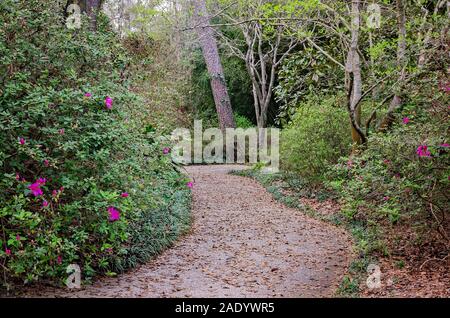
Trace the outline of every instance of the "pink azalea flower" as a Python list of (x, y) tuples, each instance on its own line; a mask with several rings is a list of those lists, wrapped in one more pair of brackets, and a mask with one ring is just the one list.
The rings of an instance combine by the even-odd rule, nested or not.
[(47, 181), (45, 178), (39, 178), (36, 182), (40, 185), (45, 185)]
[(53, 190), (52, 192), (52, 196), (55, 197), (57, 196), (58, 192), (57, 190)]
[(426, 145), (421, 145), (417, 148), (416, 152), (419, 157), (431, 157), (431, 154)]
[(171, 151), (171, 149), (167, 147), (166, 146), (163, 150), (163, 154), (166, 155), (170, 153)]
[(192, 183), (191, 181), (187, 183), (187, 187), (191, 189), (192, 189), (194, 185), (193, 182)]
[(65, 129), (63, 128), (59, 130), (59, 134), (62, 135), (66, 134), (65, 133)]
[(113, 100), (108, 96), (107, 96), (105, 100), (105, 102), (106, 108), (110, 110), (111, 109), (112, 109)]
[(129, 197), (129, 194), (126, 192), (122, 193), (121, 196), (122, 198), (126, 198)]
[(389, 196), (385, 196), (383, 199), (384, 201), (388, 201), (390, 199)]
[(402, 121), (404, 125), (405, 124), (407, 124), (411, 121), (410, 120), (408, 117), (404, 117)]
[(19, 141), (20, 145), (24, 145), (26, 142), (24, 138), (20, 138)]
[(441, 87), (439, 88), (446, 92), (450, 92), (450, 83), (444, 83), (446, 84), (442, 84), (438, 85)]
[(7, 248), (5, 250), (5, 254), (8, 256), (12, 255), (11, 254), (11, 250)]
[(49, 206), (49, 205), (48, 201), (44, 200), (42, 205), (44, 209), (45, 208)]
[(108, 210), (109, 216), (109, 220), (113, 222), (119, 220), (120, 218), (120, 213), (116, 208), (112, 207), (108, 207), (107, 212)]
[(18, 241), (22, 240), (21, 239), (20, 235), (16, 235), (16, 240)]
[(49, 160), (44, 160), (44, 166), (47, 167), (49, 166)]
[(442, 144), (440, 146), (445, 148), (449, 148), (450, 146), (450, 144), (446, 143)]
[(92, 96), (92, 94), (88, 92), (83, 95), (87, 98), (93, 97)]
[(57, 264), (60, 264), (58, 265), (62, 264), (62, 256), (58, 255), (57, 260)]
[(42, 185), (37, 182), (36, 182), (28, 186), (28, 187), (31, 191), (34, 196), (37, 197), (43, 195), (43, 192), (41, 188), (39, 187)]
[(16, 180), (19, 181), (20, 180), (20, 176), (19, 173), (16, 173)]
[(384, 164), (389, 165), (390, 164), (390, 160), (386, 159), (383, 161)]

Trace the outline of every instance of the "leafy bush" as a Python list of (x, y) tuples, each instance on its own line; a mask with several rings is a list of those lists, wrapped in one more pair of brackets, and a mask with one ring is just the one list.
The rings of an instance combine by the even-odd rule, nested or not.
[(235, 118), (236, 126), (237, 128), (241, 128), (245, 129), (249, 128), (254, 127), (254, 124), (246, 117), (241, 115), (235, 114)]
[(382, 133), (374, 134), (369, 138), (367, 148), (360, 155), (341, 159), (340, 163), (334, 167), (329, 184), (341, 194), (344, 214), (351, 219), (358, 219), (369, 225), (388, 223), (399, 224), (406, 224), (414, 231), (415, 242), (411, 242), (409, 234), (400, 238), (399, 243), (422, 243), (430, 239), (429, 228), (435, 229), (444, 237), (448, 235), (448, 193), (450, 173), (449, 168), (448, 121), (448, 109), (443, 94), (434, 90), (430, 92), (434, 97), (425, 98), (423, 102), (411, 100), (398, 115), (398, 123), (388, 134)]
[(300, 175), (312, 180), (316, 180), (321, 179), (327, 169), (328, 165), (336, 163), (339, 157), (349, 152), (351, 140), (348, 132), (349, 122), (347, 116), (346, 110), (339, 105), (339, 99), (333, 97), (326, 99), (320, 99), (319, 97), (309, 96), (305, 102), (299, 105), (291, 123), (281, 132), (280, 153), (280, 161), (282, 169), (296, 172)]
[(182, 62), (182, 60), (177, 54), (177, 50), (169, 38), (165, 37), (155, 39), (145, 34), (140, 33), (132, 33), (123, 39), (124, 45), (131, 60), (126, 73), (132, 80), (132, 90), (140, 95), (144, 99), (141, 106), (135, 109), (130, 112), (130, 117), (136, 120), (140, 118), (147, 126), (151, 126), (158, 130), (161, 134), (169, 134), (175, 129), (181, 127), (189, 127), (192, 125), (191, 114), (191, 100), (189, 96), (190, 85), (189, 70)]
[(5, 0), (0, 3), (0, 112), (0, 215), (0, 261), (3, 273), (1, 280), (7, 287), (12, 278), (29, 282), (45, 279), (64, 279), (66, 266), (73, 263), (79, 264), (88, 279), (97, 273), (113, 274), (148, 258), (172, 242), (189, 224), (189, 192), (185, 185), (185, 179), (173, 166), (169, 158), (162, 153), (163, 141), (154, 133), (146, 134), (143, 124), (130, 118), (129, 111), (138, 108), (141, 100), (129, 92), (121, 76), (128, 59), (115, 34), (110, 31), (105, 17), (100, 19), (98, 32), (87, 31), (86, 20), (82, 29), (72, 31), (64, 27), (61, 13), (54, 9), (57, 1), (19, 1)]
[[(337, 69), (332, 65), (327, 57), (322, 54), (317, 54), (316, 50), (312, 48), (306, 48), (303, 50), (294, 54), (285, 60), (282, 64), (278, 74), (278, 84), (274, 89), (276, 101), (280, 103), (280, 108), (276, 121), (284, 126), (293, 118), (297, 109), (298, 105), (310, 95), (319, 92), (324, 95), (331, 96), (334, 92), (342, 90), (342, 78), (345, 76), (341, 69)], [(338, 46), (334, 39), (328, 38), (330, 50), (337, 50)]]

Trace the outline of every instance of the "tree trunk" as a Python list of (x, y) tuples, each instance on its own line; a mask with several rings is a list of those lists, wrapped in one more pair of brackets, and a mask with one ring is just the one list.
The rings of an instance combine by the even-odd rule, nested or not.
[(82, 11), (86, 13), (89, 17), (90, 27), (92, 31), (96, 31), (97, 27), (97, 14), (99, 9), (100, 11), (104, 1), (102, 0), (84, 0), (82, 1), (81, 2), (81, 7)]
[(253, 27), (249, 27), (242, 31), (248, 47), (245, 57), (246, 67), (251, 80), (253, 88), (254, 105), (258, 128), (266, 128), (267, 124), (268, 112), (273, 93), (273, 88), (275, 84), (275, 79), (278, 66), (287, 54), (285, 51), (281, 59), (279, 59), (278, 54), (281, 38), (282, 31), (278, 28), (277, 38), (274, 44), (269, 44), (273, 51), (271, 59), (268, 53), (263, 51), (264, 49), (263, 35), (260, 23), (254, 23)]
[(194, 22), (196, 25), (201, 47), (211, 81), (211, 86), (221, 129), (230, 128), (236, 128), (230, 100), (227, 89), (223, 70), (219, 55), (217, 42), (214, 36), (212, 28), (209, 25), (209, 20), (205, 0), (193, 0), (194, 10)]
[(362, 145), (365, 141), (365, 137), (361, 130), (361, 107), (360, 100), (362, 96), (362, 81), (360, 59), (358, 49), (359, 41), (360, 19), (360, 0), (352, 0), (351, 19), (352, 19), (351, 26), (351, 31), (352, 35), (350, 48), (347, 57), (346, 70), (351, 78), (347, 87), (348, 93), (348, 107), (352, 128), (352, 139), (355, 145)]
[[(268, 88), (265, 84), (259, 84), (255, 72), (255, 65), (247, 65), (252, 82), (254, 102), (254, 106), (257, 125), (259, 132), (259, 136), (258, 138), (260, 147), (265, 141), (263, 132), (263, 128), (267, 128), (268, 110), (271, 99), (274, 81), (270, 83)], [(266, 76), (264, 67), (262, 67), (261, 74), (259, 75), (262, 79)], [(259, 64), (263, 65), (266, 63), (263, 61)]]
[(397, 8), (398, 37), (397, 60), (397, 67), (400, 74), (398, 82), (400, 87), (398, 92), (394, 96), (389, 106), (388, 111), (386, 115), (382, 121), (379, 128), (381, 130), (386, 130), (390, 127), (394, 120), (394, 114), (397, 109), (402, 105), (402, 99), (400, 95), (403, 88), (402, 86), (406, 76), (406, 69), (405, 71), (406, 63), (406, 18), (405, 9), (404, 5), (403, 0), (396, 0)]

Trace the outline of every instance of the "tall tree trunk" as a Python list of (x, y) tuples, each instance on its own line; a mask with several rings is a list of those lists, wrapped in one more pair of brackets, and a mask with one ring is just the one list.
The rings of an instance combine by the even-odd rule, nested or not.
[(223, 70), (219, 55), (217, 42), (214, 36), (213, 31), (209, 24), (210, 23), (205, 1), (206, 0), (194, 0), (192, 1), (194, 8), (194, 22), (196, 25), (201, 47), (211, 81), (211, 86), (221, 129), (230, 128), (234, 128), (236, 127), (230, 100), (227, 89)]
[(84, 0), (82, 1), (81, 2), (81, 9), (87, 14), (89, 18), (90, 26), (91, 30), (94, 31), (97, 29), (97, 14), (99, 10), (101, 10), (104, 0)]
[(402, 104), (401, 92), (403, 88), (403, 84), (406, 76), (406, 33), (406, 16), (404, 4), (403, 0), (396, 0), (397, 12), (398, 36), (397, 61), (397, 66), (399, 73), (399, 77), (398, 81), (399, 85), (399, 89), (394, 96), (389, 106), (388, 111), (381, 123), (379, 129), (384, 130), (388, 129), (394, 120), (394, 113)]
[(360, 19), (361, 18), (360, 11), (360, 0), (352, 0), (351, 17), (352, 20), (351, 25), (351, 43), (347, 58), (346, 66), (346, 70), (349, 76), (350, 80), (347, 87), (348, 93), (348, 109), (349, 111), (352, 129), (352, 139), (355, 145), (362, 145), (365, 141), (365, 137), (361, 130), (361, 107), (360, 100), (362, 96), (362, 81), (360, 59), (358, 49), (359, 41)]
[(175, 50), (176, 57), (178, 63), (181, 59), (181, 50), (182, 52), (181, 44), (182, 40), (181, 39), (181, 33), (176, 30), (180, 30), (179, 24), (180, 26), (180, 18), (181, 16), (179, 8), (178, 0), (174, 0), (172, 3), (172, 7), (174, 12), (175, 20), (174, 25), (174, 29), (172, 32), (172, 43), (176, 49)]

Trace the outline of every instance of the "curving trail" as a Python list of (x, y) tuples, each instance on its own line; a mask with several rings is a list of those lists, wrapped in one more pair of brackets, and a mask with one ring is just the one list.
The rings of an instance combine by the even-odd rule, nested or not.
[(150, 262), (115, 278), (102, 278), (92, 285), (74, 292), (62, 290), (43, 290), (31, 293), (33, 297), (45, 296), (49, 297), (328, 297), (332, 296), (350, 261), (351, 241), (348, 235), (342, 230), (311, 218), (294, 209), (288, 208), (273, 200), (271, 195), (254, 180), (227, 174), (230, 170), (245, 167), (220, 165), (222, 166), (192, 166), (187, 168), (188, 172), (196, 181), (193, 191), (193, 225), (191, 233), (180, 239), (175, 245)]

